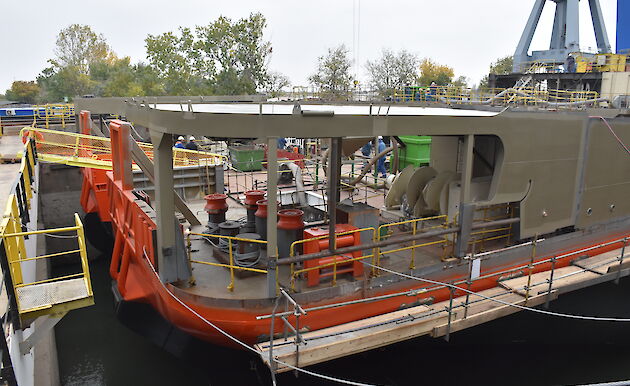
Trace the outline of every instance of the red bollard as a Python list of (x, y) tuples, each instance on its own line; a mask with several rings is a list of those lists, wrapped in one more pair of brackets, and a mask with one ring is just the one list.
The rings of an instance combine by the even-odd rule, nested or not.
[(209, 221), (208, 226), (211, 232), (218, 230), (218, 224), (223, 222), (227, 219), (225, 215), (228, 209), (227, 201), (227, 195), (223, 194), (216, 193), (216, 194), (205, 195), (206, 204), (204, 208), (209, 216)]
[(255, 232), (256, 228), (256, 218), (255, 213), (258, 209), (257, 202), (264, 199), (265, 192), (260, 190), (250, 190), (245, 192), (245, 198), (244, 202), (247, 212), (247, 222), (243, 231), (244, 232)]
[[(296, 241), (301, 239), (305, 225), (302, 218), (304, 214), (303, 210), (295, 209), (285, 209), (278, 212), (279, 221), (277, 226), (278, 230), (278, 245), (279, 257), (288, 257), (290, 254), (290, 246)], [(299, 244), (294, 251), (294, 254), (302, 252)]]

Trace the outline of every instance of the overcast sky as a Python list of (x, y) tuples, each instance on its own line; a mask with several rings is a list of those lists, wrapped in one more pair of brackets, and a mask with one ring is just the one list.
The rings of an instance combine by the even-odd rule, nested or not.
[[(130, 56), (134, 62), (145, 60), (144, 40), (147, 35), (176, 30), (178, 26), (204, 25), (222, 15), (235, 19), (245, 17), (252, 12), (262, 12), (267, 19), (266, 37), (274, 48), (269, 68), (287, 74), (294, 85), (307, 85), (307, 77), (314, 71), (317, 60), (328, 48), (344, 43), (358, 64), (359, 80), (365, 80), (365, 60), (377, 58), (383, 48), (403, 49), (453, 67), (457, 76), (465, 75), (475, 84), (487, 72), (489, 64), (497, 58), (513, 53), (535, 0), (395, 0), (379, 1), (375, 0), (247, 1), (154, 0), (150, 1), (130, 0), (70, 0), (59, 2), (36, 0), (26, 1), (4, 0), (2, 10), (3, 18), (0, 28), (3, 48), (0, 57), (0, 94), (15, 80), (33, 80), (47, 64), (47, 59), (52, 58), (56, 36), (60, 29), (74, 23), (90, 25), (96, 32), (102, 33), (119, 57)], [(532, 49), (547, 49), (555, 5), (549, 0), (534, 40)], [(582, 48), (596, 47), (590, 21), (587, 1), (581, 1), (581, 30)], [(600, 0), (611, 45), (615, 44), (616, 0)]]

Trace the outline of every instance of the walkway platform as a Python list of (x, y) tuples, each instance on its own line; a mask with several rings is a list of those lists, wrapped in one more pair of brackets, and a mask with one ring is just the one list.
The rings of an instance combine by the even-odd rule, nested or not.
[[(295, 336), (276, 339), (272, 342), (272, 354), (275, 359), (293, 366), (304, 367), (426, 335), (434, 337), (448, 337), (449, 334), (491, 321), (523, 310), (512, 305), (534, 307), (555, 299), (561, 294), (615, 279), (630, 274), (630, 251), (623, 257), (629, 261), (620, 263), (621, 249), (590, 258), (575, 261), (574, 265), (554, 270), (550, 289), (551, 271), (542, 272), (501, 281), (497, 287), (478, 292), (479, 296), (474, 295), (454, 297), (451, 308), (449, 300), (435, 304), (418, 306), (320, 330), (302, 333), (301, 337), (304, 343), (295, 344)], [(269, 355), (270, 341), (256, 345), (264, 363), (271, 367)], [(284, 372), (292, 369), (281, 364), (276, 364), (276, 372)], [(527, 289), (528, 280), (530, 284), (529, 293)]]

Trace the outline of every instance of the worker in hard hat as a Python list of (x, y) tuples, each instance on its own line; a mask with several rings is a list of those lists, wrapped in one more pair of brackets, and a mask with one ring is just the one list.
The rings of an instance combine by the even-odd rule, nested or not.
[(198, 150), (198, 146), (195, 141), (195, 137), (194, 136), (190, 136), (189, 139), (190, 140), (186, 143), (185, 148), (189, 150), (193, 150), (197, 151)]
[[(383, 178), (387, 178), (387, 171), (385, 167), (385, 156), (383, 155), (378, 159), (377, 164), (377, 173), (380, 173)], [(383, 152), (386, 148), (384, 141), (382, 136), (378, 136), (377, 153), (379, 154)]]
[(367, 158), (368, 160), (370, 156), (372, 151), (372, 141), (368, 141), (361, 149), (361, 152), (364, 157), (366, 157), (366, 160), (363, 161), (363, 168), (367, 167), (368, 163)]
[(185, 148), (185, 139), (183, 136), (179, 136), (174, 146), (176, 148), (181, 148), (181, 149)]

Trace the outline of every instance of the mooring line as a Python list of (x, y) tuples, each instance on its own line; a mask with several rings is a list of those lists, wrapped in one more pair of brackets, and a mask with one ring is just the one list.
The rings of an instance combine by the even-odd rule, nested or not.
[[(161, 285), (172, 298), (186, 309), (205, 323), (229, 339), (250, 351), (260, 356), (263, 356), (261, 352), (238, 339), (205, 318), (182, 301), (170, 291), (160, 279), (158, 274), (147, 255), (146, 251), (143, 246), (143, 253), (146, 260)], [(376, 386), (378, 385), (358, 382), (334, 377), (297, 367), (273, 358), (274, 361), (279, 364), (300, 372), (323, 379), (344, 384), (356, 386)]]
[(621, 322), (630, 322), (630, 318), (618, 318), (606, 317), (586, 316), (569, 314), (543, 310), (507, 302), (487, 296), (481, 294), (452, 284), (418, 277), (391, 270), (383, 267), (376, 266), (366, 262), (362, 261), (365, 265), (407, 278), (433, 284), (441, 285), (488, 300), (508, 306), (524, 310), (558, 317), (562, 317), (572, 319), (596, 321)]

